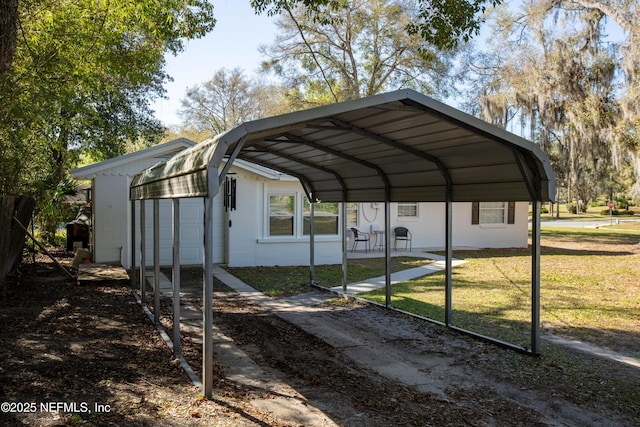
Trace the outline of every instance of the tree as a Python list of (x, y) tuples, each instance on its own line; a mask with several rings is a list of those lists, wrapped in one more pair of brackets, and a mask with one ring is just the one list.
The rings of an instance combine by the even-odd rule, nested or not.
[[(476, 68), (479, 72), (480, 91), (478, 95), (483, 117), (503, 127), (518, 120), (527, 128), (527, 136), (537, 142), (551, 157), (559, 183), (567, 189), (567, 198), (589, 200), (611, 189), (614, 165), (620, 167), (629, 160), (630, 150), (624, 147), (621, 136), (630, 134), (619, 129), (624, 121), (624, 100), (629, 94), (628, 88), (620, 95), (618, 78), (622, 65), (616, 45), (605, 44), (603, 29), (607, 10), (592, 7), (594, 2), (557, 2), (541, 0), (523, 4), (523, 9), (515, 12), (504, 8), (497, 12), (491, 37), (493, 52), (476, 57)], [(577, 3), (590, 3), (589, 8)]]
[(416, 1), (364, 0), (348, 0), (341, 3), (341, 7), (317, 6), (312, 13), (304, 7), (291, 8), (284, 6), (277, 22), (281, 31), (272, 45), (262, 51), (270, 60), (262, 65), (265, 70), (272, 70), (285, 80), (285, 85), (292, 89), (292, 97), (297, 108), (311, 104), (323, 104), (362, 97), (392, 89), (410, 87), (430, 94), (446, 92), (446, 79), (451, 57), (448, 53), (439, 53), (418, 36), (407, 33), (406, 28), (416, 17)]
[(16, 27), (18, 4), (18, 0), (3, 0), (0, 4), (0, 74), (9, 69), (11, 65), (15, 51), (16, 45)]
[(153, 0), (142, 2), (119, 0), (54, 0), (47, 2), (20, 2), (18, 10), (19, 35), (11, 69), (0, 74), (0, 146), (3, 155), (0, 161), (0, 194), (33, 194), (41, 205), (51, 203), (58, 185), (62, 181), (68, 168), (80, 153), (89, 153), (98, 160), (123, 153), (126, 142), (140, 138), (156, 139), (163, 133), (160, 123), (152, 117), (150, 98), (163, 95), (162, 83), (169, 78), (163, 70), (165, 52), (177, 53), (183, 48), (183, 39), (201, 37), (214, 26), (212, 7), (206, 0)]
[[(457, 1), (443, 0), (420, 0), (416, 2), (417, 8), (416, 13), (411, 21), (405, 23), (404, 31), (412, 35), (418, 35), (429, 44), (443, 50), (454, 50), (463, 42), (469, 41), (472, 36), (478, 33), (486, 7), (490, 5), (494, 6), (502, 2), (494, 0), (461, 0)], [(343, 0), (252, 0), (251, 4), (258, 13), (266, 12), (274, 16), (285, 10), (292, 9), (296, 6), (303, 5), (316, 22), (326, 22), (328, 13), (337, 13), (341, 9), (348, 7), (348, 2)]]
[(206, 134), (210, 137), (228, 130), (243, 122), (283, 113), (287, 111), (283, 94), (279, 87), (247, 79), (240, 68), (230, 70), (222, 69), (216, 72), (212, 79), (189, 89), (185, 97), (182, 101), (182, 107), (179, 113), (183, 120), (183, 127), (194, 129), (197, 133)]

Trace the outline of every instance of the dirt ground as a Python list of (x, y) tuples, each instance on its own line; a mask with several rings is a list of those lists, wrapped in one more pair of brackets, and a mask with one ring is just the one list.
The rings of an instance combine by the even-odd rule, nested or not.
[[(468, 338), (439, 327), (357, 303), (336, 304), (330, 312), (331, 319), (380, 333), (401, 327), (411, 334), (388, 342), (397, 352), (418, 350), (426, 361), (433, 361), (433, 392), (425, 391), (381, 376), (327, 343), (234, 293), (217, 288), (214, 303), (214, 325), (234, 346), (242, 350), (259, 369), (264, 381), (250, 386), (232, 379), (233, 366), (216, 364), (214, 399), (205, 399), (190, 380), (132, 296), (128, 283), (116, 281), (85, 285), (68, 282), (49, 260), (39, 256), (36, 263), (25, 262), (19, 275), (8, 279), (0, 294), (0, 426), (26, 425), (43, 426), (78, 425), (115, 426), (283, 426), (306, 425), (376, 426), (502, 426), (585, 425), (628, 426), (640, 424), (639, 403), (631, 404), (615, 393), (615, 380), (640, 383), (639, 370), (616, 365), (606, 370), (607, 362), (580, 354), (569, 354), (569, 358), (580, 359), (580, 366), (602, 367), (612, 385), (610, 389), (602, 388), (603, 377), (587, 370), (579, 386), (561, 381), (570, 367), (550, 364), (543, 360)], [(184, 356), (199, 376), (202, 353), (197, 331), (186, 331), (182, 344)], [(61, 262), (69, 266), (71, 260), (59, 252)], [(553, 357), (554, 349), (545, 347), (545, 352)], [(168, 327), (170, 319), (166, 312), (163, 321)], [(198, 307), (196, 295), (192, 302)]]

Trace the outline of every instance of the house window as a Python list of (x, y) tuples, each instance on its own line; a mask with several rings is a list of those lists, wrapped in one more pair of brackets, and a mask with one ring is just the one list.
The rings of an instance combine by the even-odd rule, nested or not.
[[(332, 203), (328, 202), (324, 203), (320, 202), (315, 204), (314, 209), (314, 231), (316, 235), (338, 235), (339, 211), (338, 203)], [(303, 207), (303, 231), (304, 235), (310, 235), (310, 225), (311, 215), (310, 204), (307, 198), (304, 198)]]
[(398, 203), (397, 208), (397, 214), (399, 218), (418, 218), (418, 202), (410, 202), (408, 203)]
[(505, 224), (505, 202), (481, 202), (479, 208), (480, 209), (479, 216), (479, 224)]
[(294, 236), (295, 205), (295, 195), (269, 195), (269, 236)]
[(515, 202), (474, 202), (472, 205), (472, 224), (514, 224), (515, 220)]
[(346, 208), (346, 220), (347, 224), (345, 224), (349, 227), (357, 227), (358, 225), (358, 208), (359, 204), (357, 203), (347, 203), (345, 204)]

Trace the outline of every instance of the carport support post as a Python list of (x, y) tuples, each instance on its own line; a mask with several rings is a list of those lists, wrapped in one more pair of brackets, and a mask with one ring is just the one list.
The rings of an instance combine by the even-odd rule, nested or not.
[(315, 216), (314, 218), (315, 210), (315, 205), (314, 201), (309, 200), (310, 204), (310, 283), (311, 285), (315, 284)]
[(452, 211), (453, 205), (448, 195), (445, 204), (445, 281), (445, 324), (448, 326), (452, 326), (452, 260), (453, 256), (452, 251)]
[(212, 317), (213, 313), (213, 200), (215, 196), (217, 182), (211, 177), (215, 177), (214, 169), (210, 166), (208, 172), (208, 195), (204, 200), (205, 215), (204, 232), (204, 246), (203, 311), (203, 358), (202, 375), (203, 395), (208, 398), (212, 398), (213, 382), (213, 321)]
[(140, 269), (140, 288), (141, 298), (142, 304), (144, 304), (145, 298), (146, 272), (146, 238), (145, 227), (146, 229), (145, 218), (146, 217), (145, 208), (146, 200), (142, 199), (140, 202)]
[(180, 199), (177, 198), (172, 200), (173, 204), (173, 223), (172, 227), (173, 243), (173, 267), (172, 272), (173, 294), (173, 351), (176, 356), (181, 355), (180, 324), (180, 239)]
[(387, 200), (385, 200), (385, 231), (384, 235), (385, 239), (385, 307), (391, 307), (391, 254), (390, 219), (390, 203), (387, 196)]
[(153, 199), (153, 221), (154, 227), (153, 232), (154, 274), (154, 324), (158, 325), (160, 320), (160, 265), (159, 254), (160, 250), (159, 239), (159, 199)]
[(131, 232), (130, 236), (131, 240), (131, 254), (130, 252), (131, 260), (131, 268), (130, 283), (132, 291), (136, 290), (135, 289), (136, 275), (136, 247), (135, 243), (136, 231), (135, 201), (135, 200), (130, 200), (131, 218)]
[(532, 276), (531, 327), (531, 341), (532, 353), (536, 355), (540, 355), (540, 257), (541, 253), (540, 240), (540, 223), (541, 201), (532, 201), (532, 255)]
[(347, 289), (347, 275), (348, 271), (347, 246), (347, 204), (346, 199), (343, 199), (342, 204), (341, 216), (342, 232), (342, 291), (343, 295), (346, 295)]

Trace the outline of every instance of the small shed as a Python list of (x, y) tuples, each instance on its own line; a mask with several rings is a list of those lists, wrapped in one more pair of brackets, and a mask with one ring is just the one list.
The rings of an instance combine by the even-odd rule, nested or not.
[[(531, 293), (531, 352), (538, 353), (540, 348), (540, 268), (539, 215), (542, 201), (552, 200), (555, 193), (554, 177), (548, 157), (534, 144), (412, 90), (400, 90), (388, 93), (245, 123), (211, 140), (198, 145), (142, 172), (133, 179), (130, 189), (130, 202), (154, 200), (154, 213), (161, 199), (172, 199), (175, 212), (179, 212), (180, 200), (186, 198), (205, 198), (203, 315), (203, 393), (211, 396), (213, 355), (212, 346), (212, 249), (214, 241), (220, 238), (212, 233), (213, 201), (233, 162), (240, 159), (298, 178), (310, 203), (311, 217), (318, 202), (384, 202), (387, 306), (390, 306), (390, 202), (442, 202), (445, 212), (445, 324), (452, 328), (451, 315), (453, 202), (527, 201), (532, 204), (533, 229)], [(346, 235), (343, 235), (343, 292), (346, 288)], [(314, 232), (311, 224), (310, 255), (312, 271), (314, 260)], [(179, 297), (178, 280), (174, 280), (174, 308)], [(174, 270), (179, 271), (179, 251), (174, 253)], [(180, 236), (174, 234), (174, 251), (179, 247)], [(156, 312), (159, 312), (159, 300), (155, 300)], [(143, 224), (139, 230), (143, 235), (146, 228)], [(179, 225), (179, 215), (173, 220)], [(154, 234), (158, 227), (154, 219)]]

